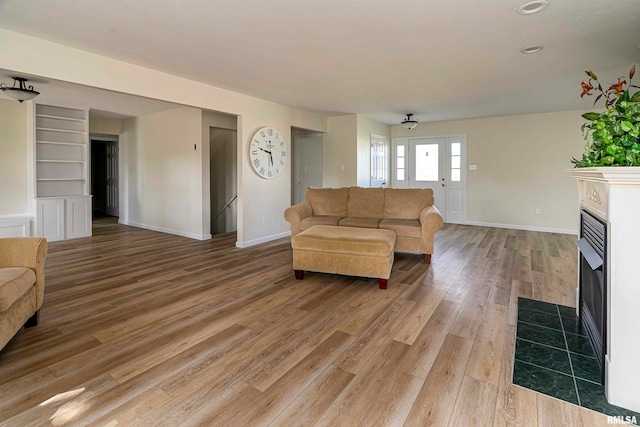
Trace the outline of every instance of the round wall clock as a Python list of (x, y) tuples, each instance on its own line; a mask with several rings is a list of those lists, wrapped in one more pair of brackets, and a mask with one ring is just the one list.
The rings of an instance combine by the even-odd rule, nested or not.
[(249, 148), (250, 152), (250, 161), (257, 174), (263, 178), (270, 179), (277, 177), (283, 172), (286, 164), (287, 156), (287, 146), (283, 136), (275, 129), (271, 127), (264, 127), (256, 132), (252, 138)]

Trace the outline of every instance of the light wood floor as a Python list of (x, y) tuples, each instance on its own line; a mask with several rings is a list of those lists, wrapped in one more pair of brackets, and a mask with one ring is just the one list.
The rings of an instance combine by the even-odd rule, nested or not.
[(0, 354), (0, 425), (204, 425), (249, 426), (257, 425), (382, 426), (576, 426), (607, 425), (604, 416), (511, 384), (517, 296), (575, 306), (576, 256), (574, 236), (447, 224), (436, 236), (437, 249), (430, 267), (418, 255), (397, 255), (387, 291), (378, 289), (377, 280), (308, 273), (303, 281), (293, 279), (289, 238), (247, 249), (236, 249), (234, 234), (222, 235), (205, 242), (124, 226), (103, 219), (95, 224), (93, 238), (51, 243), (46, 269), (47, 285), (40, 326), (20, 332)]

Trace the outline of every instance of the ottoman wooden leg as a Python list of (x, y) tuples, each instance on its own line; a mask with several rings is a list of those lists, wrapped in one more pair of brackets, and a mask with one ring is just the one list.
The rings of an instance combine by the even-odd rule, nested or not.
[(302, 270), (294, 270), (295, 278), (298, 280), (302, 280), (304, 277), (304, 271)]
[(379, 288), (382, 289), (387, 289), (388, 279), (384, 279), (380, 278), (379, 281)]
[(431, 262), (431, 254), (424, 254), (424, 259), (426, 264), (430, 264)]

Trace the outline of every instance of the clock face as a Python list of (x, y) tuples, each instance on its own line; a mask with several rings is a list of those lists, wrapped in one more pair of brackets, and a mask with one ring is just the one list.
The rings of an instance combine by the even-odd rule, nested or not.
[(284, 171), (287, 158), (287, 146), (283, 136), (275, 129), (269, 127), (264, 127), (256, 132), (253, 137), (249, 146), (251, 163), (256, 172), (263, 178), (270, 179), (277, 177)]

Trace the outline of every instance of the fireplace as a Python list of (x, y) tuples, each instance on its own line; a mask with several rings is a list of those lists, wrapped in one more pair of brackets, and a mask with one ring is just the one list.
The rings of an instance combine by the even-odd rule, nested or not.
[(606, 287), (607, 267), (607, 231), (606, 224), (585, 210), (581, 210), (580, 237), (577, 243), (580, 252), (579, 275), (579, 291), (578, 313), (581, 323), (587, 334), (595, 356), (600, 366), (601, 376), (600, 381), (604, 385), (605, 362), (607, 335), (607, 291)]
[[(585, 327), (588, 334), (594, 340), (596, 357), (604, 360), (604, 386), (607, 399), (610, 404), (640, 412), (640, 310), (638, 306), (640, 299), (640, 282), (638, 268), (640, 261), (638, 254), (640, 247), (640, 225), (637, 218), (640, 207), (640, 167), (604, 167), (600, 168), (578, 168), (567, 171), (577, 180), (579, 205), (582, 210), (580, 228), (580, 273), (577, 282), (577, 314), (586, 321), (590, 318)], [(600, 304), (604, 308), (598, 312)]]

